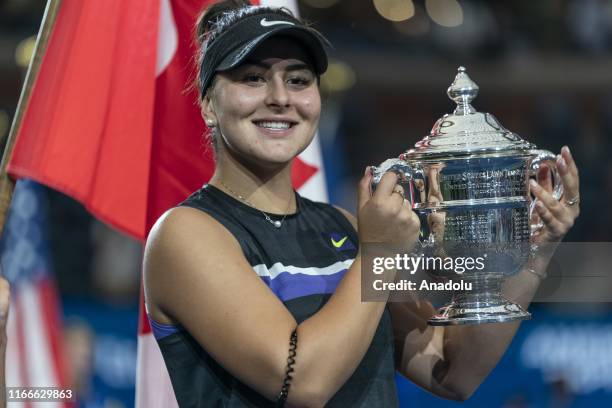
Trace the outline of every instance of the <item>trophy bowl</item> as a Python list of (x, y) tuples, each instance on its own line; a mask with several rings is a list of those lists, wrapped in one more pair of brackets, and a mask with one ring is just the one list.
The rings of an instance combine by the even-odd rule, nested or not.
[(552, 173), (554, 184), (553, 196), (558, 200), (562, 194), (562, 185), (556, 170), (554, 154), (536, 147), (503, 127), (493, 115), (476, 111), (471, 104), (479, 89), (466, 73), (464, 67), (459, 67), (458, 73), (446, 94), (458, 104), (453, 114), (446, 114), (435, 123), (430, 134), (415, 144), (414, 148), (373, 168), (372, 189), (375, 189), (382, 176), (389, 171), (395, 172), (408, 200), (421, 220), (422, 256), (444, 259), (482, 259), (482, 267), (462, 270), (428, 266), (426, 272), (438, 279), (462, 280), (470, 290), (453, 291), (451, 302), (444, 306), (427, 322), (431, 325), (475, 324), (529, 319), (531, 315), (516, 303), (502, 296), (502, 285), (505, 279), (519, 272), (528, 262), (531, 252), (534, 233), (542, 228), (542, 223), (534, 222), (532, 215), (535, 203), (529, 192), (529, 179), (539, 177), (539, 168), (545, 163)]

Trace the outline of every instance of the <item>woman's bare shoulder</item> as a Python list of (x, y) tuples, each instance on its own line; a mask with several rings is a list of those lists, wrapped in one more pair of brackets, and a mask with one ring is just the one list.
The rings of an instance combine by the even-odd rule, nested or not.
[(146, 248), (155, 249), (165, 246), (164, 244), (171, 245), (181, 244), (189, 247), (195, 245), (212, 237), (216, 240), (231, 241), (235, 241), (233, 235), (219, 222), (214, 217), (203, 211), (194, 208), (181, 206), (171, 209), (166, 212), (156, 221), (149, 234), (146, 241)]
[(160, 319), (160, 323), (168, 320), (165, 312), (171, 303), (175, 303), (176, 296), (180, 296), (181, 292), (188, 293), (193, 286), (189, 283), (195, 280), (208, 280), (216, 269), (215, 265), (224, 264), (229, 259), (244, 258), (239, 244), (232, 234), (209, 214), (191, 207), (177, 207), (168, 211), (160, 217), (151, 230), (146, 243), (143, 262), (144, 285), (150, 313)]
[(155, 223), (151, 230), (147, 241), (149, 241), (153, 235), (155, 237), (161, 234), (167, 234), (171, 232), (176, 232), (175, 229), (189, 229), (188, 226), (199, 227), (210, 225), (211, 227), (214, 221), (215, 222), (214, 218), (205, 212), (192, 207), (180, 206), (171, 209), (165, 212)]

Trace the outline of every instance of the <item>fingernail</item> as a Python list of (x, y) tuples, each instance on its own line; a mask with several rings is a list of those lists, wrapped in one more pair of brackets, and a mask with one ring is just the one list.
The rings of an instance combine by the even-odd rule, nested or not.
[(558, 165), (561, 170), (564, 171), (567, 169), (567, 165), (565, 159), (561, 157), (561, 158), (558, 159), (557, 162)]
[(540, 210), (544, 210), (545, 208), (542, 202), (538, 201), (536, 203), (536, 207)]
[(535, 180), (534, 179), (530, 179), (530, 186), (534, 188), (538, 188), (539, 186)]
[(365, 170), (364, 175), (369, 175), (371, 170), (369, 169), (371, 169), (370, 166), (366, 166)]
[(563, 146), (562, 149), (563, 152), (564, 150), (567, 154), (571, 154), (570, 150), (568, 146)]

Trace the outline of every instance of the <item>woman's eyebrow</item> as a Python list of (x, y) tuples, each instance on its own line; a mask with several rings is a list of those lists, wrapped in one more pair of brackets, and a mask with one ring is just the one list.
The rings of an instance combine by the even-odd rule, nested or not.
[(311, 66), (307, 64), (303, 63), (296, 63), (298, 64), (293, 64), (286, 67), (286, 70), (294, 71), (295, 70), (313, 70)]
[[(303, 63), (299, 62), (301, 63), (297, 63), (289, 65), (284, 69), (288, 71), (302, 70), (306, 69), (307, 70), (312, 70), (311, 66), (309, 64)], [(270, 69), (273, 65), (262, 61), (249, 60), (245, 60), (245, 65), (251, 65), (266, 69)]]

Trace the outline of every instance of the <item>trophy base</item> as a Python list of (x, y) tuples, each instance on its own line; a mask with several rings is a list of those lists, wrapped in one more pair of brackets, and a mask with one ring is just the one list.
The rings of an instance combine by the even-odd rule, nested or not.
[(462, 303), (454, 302), (439, 309), (437, 313), (428, 320), (428, 324), (432, 326), (462, 325), (467, 324), (499, 323), (520, 320), (527, 320), (531, 318), (531, 314), (523, 309), (520, 305), (509, 301), (500, 296), (496, 302), (477, 303)]

